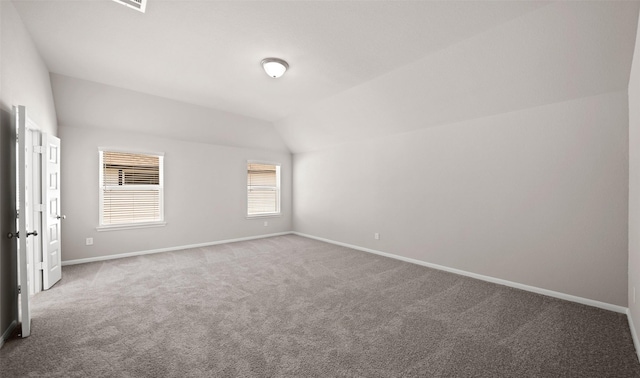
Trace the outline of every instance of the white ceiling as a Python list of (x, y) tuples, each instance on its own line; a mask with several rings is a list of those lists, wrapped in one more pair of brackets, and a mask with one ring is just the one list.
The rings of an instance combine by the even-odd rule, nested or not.
[[(322, 99), (331, 96), (500, 24), (544, 6), (544, 2), (366, 1), (171, 1), (149, 0), (145, 15), (109, 0), (97, 1), (16, 1), (15, 5), (51, 72), (177, 100), (269, 121), (281, 119)], [(288, 60), (291, 68), (283, 78), (275, 80), (266, 76), (258, 63), (270, 55)]]
[[(57, 74), (53, 89), (56, 96), (69, 96), (70, 101), (55, 99), (59, 122), (87, 123), (72, 117), (84, 91), (97, 94), (111, 92), (73, 78), (175, 100), (216, 110), (212, 112), (199, 112), (199, 121), (180, 125), (182, 138), (242, 146), (241, 136), (263, 127), (270, 141), (277, 131), (291, 153), (304, 152), (337, 144), (496, 114), (576, 98), (627, 89), (640, 5), (639, 1), (568, 1), (564, 2), (516, 1), (178, 1), (149, 0), (145, 15), (110, 0), (13, 1), (50, 72)], [(288, 60), (291, 68), (281, 79), (270, 79), (262, 70), (258, 62), (270, 55)], [(174, 120), (154, 125), (156, 133), (167, 136), (175, 134)], [(236, 130), (224, 129), (228, 119), (238, 119)], [(99, 108), (104, 102), (95, 96), (87, 108)], [(137, 123), (122, 121), (122, 127), (134, 129)], [(273, 148), (280, 149), (285, 145), (276, 143)], [(223, 128), (212, 133), (211, 127)], [(253, 146), (264, 145), (255, 140)]]
[(602, 1), (575, 1), (554, 3), (483, 32), (328, 98), (318, 101), (311, 106), (276, 122), (276, 128), (293, 153), (315, 150), (339, 144), (401, 133), (423, 128), (443, 125), (616, 91), (627, 91), (634, 49), (640, 3), (627, 1), (618, 2)]

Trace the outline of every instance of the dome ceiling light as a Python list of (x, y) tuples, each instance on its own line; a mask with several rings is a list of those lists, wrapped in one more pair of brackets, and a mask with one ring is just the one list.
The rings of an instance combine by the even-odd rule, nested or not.
[(267, 74), (268, 75), (273, 78), (278, 78), (282, 76), (286, 71), (289, 67), (288, 63), (282, 59), (276, 58), (266, 58), (261, 61), (261, 64)]

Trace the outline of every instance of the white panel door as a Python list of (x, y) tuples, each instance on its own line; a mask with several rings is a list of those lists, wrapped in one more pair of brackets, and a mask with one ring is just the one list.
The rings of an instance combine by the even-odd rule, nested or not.
[(17, 203), (18, 231), (16, 237), (18, 237), (18, 261), (19, 267), (18, 271), (20, 290), (20, 317), (22, 330), (21, 334), (23, 338), (30, 336), (30, 326), (31, 320), (29, 304), (29, 293), (28, 260), (27, 239), (30, 235), (28, 231), (28, 216), (31, 212), (30, 205), (27, 195), (27, 160), (26, 162), (28, 144), (26, 142), (26, 109), (24, 106), (14, 107), (14, 120), (17, 131), (17, 193), (18, 199)]
[(60, 139), (46, 134), (42, 134), (43, 157), (42, 166), (43, 202), (45, 207), (43, 215), (42, 255), (43, 257), (42, 267), (43, 271), (43, 289), (48, 290), (57, 282), (61, 279), (61, 221), (65, 216), (61, 215), (60, 206)]

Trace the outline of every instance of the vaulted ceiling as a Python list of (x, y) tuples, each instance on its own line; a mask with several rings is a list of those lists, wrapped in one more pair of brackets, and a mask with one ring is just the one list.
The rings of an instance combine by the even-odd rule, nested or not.
[[(614, 2), (440, 1), (150, 1), (144, 14), (110, 1), (13, 1), (50, 72), (253, 118), (279, 131), (291, 152), (302, 152), (362, 138), (395, 133), (625, 88), (629, 75), (638, 15), (639, 2)], [(268, 55), (286, 59), (292, 68), (277, 81), (266, 76), (258, 63)]]

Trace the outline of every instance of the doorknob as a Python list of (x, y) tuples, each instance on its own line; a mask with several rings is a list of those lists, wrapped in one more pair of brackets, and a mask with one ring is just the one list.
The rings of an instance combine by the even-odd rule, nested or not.
[(57, 214), (56, 219), (66, 219), (66, 215), (61, 215), (63, 216), (58, 215)]
[[(35, 231), (29, 232), (28, 231), (26, 236), (28, 237), (34, 235), (32, 236), (37, 236), (38, 234), (37, 230), (33, 230)], [(8, 239), (9, 238), (11, 238), (14, 236), (17, 238), (19, 238), (19, 231), (14, 234), (10, 233), (7, 234)]]

